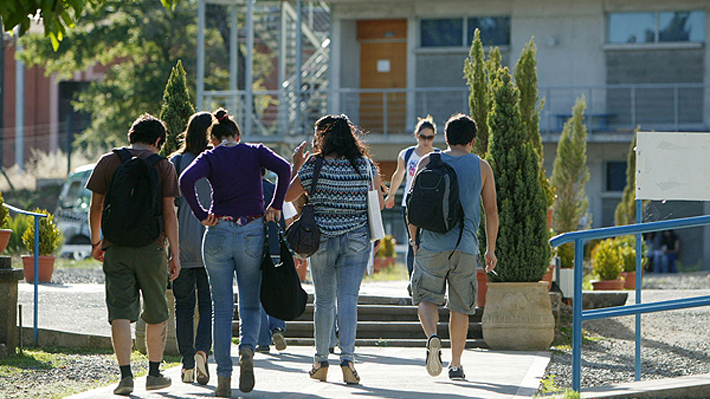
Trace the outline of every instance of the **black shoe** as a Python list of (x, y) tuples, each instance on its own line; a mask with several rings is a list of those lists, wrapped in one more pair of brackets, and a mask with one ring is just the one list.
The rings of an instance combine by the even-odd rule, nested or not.
[(462, 367), (450, 366), (448, 370), (450, 380), (465, 380), (465, 375)]
[(270, 346), (268, 345), (259, 345), (255, 348), (255, 352), (266, 353), (270, 353)]
[(134, 382), (132, 377), (125, 377), (120, 380), (118, 385), (113, 392), (116, 395), (122, 395), (126, 396), (130, 395), (133, 391), (134, 387)]
[(430, 375), (435, 377), (441, 374), (443, 367), (441, 357), (441, 340), (437, 335), (433, 335), (429, 337), (427, 344), (427, 350), (426, 367), (427, 371)]
[(158, 376), (154, 376), (148, 375), (146, 383), (146, 390), (148, 391), (161, 389), (169, 387), (171, 384), (171, 380), (169, 377), (165, 376), (162, 373)]

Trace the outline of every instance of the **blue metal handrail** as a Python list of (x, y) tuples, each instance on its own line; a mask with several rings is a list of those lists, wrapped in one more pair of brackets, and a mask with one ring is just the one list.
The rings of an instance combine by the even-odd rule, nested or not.
[(34, 217), (34, 296), (34, 303), (33, 326), (33, 336), (34, 344), (37, 345), (38, 339), (38, 282), (39, 278), (38, 274), (39, 240), (39, 218), (46, 217), (48, 215), (28, 211), (3, 203), (2, 205), (12, 211), (17, 213)]
[[(705, 296), (641, 304), (641, 270), (641, 233), (700, 226), (710, 224), (710, 216), (693, 217), (646, 223), (641, 223), (641, 200), (636, 200), (636, 206), (637, 224), (572, 232), (561, 234), (550, 239), (551, 246), (556, 247), (567, 243), (574, 242), (574, 277), (573, 310), (573, 360), (572, 387), (576, 392), (581, 392), (581, 348), (582, 336), (581, 331), (582, 321), (621, 316), (635, 315), (636, 328), (635, 347), (636, 351), (635, 366), (635, 381), (640, 380), (641, 325), (640, 314), (710, 305), (710, 296)], [(636, 234), (636, 304), (604, 309), (582, 311), (583, 249), (583, 244), (585, 240), (606, 238), (632, 234)]]

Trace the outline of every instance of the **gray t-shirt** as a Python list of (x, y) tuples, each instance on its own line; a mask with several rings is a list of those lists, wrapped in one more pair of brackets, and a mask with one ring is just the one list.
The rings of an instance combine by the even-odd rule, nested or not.
[(456, 171), (459, 188), (459, 197), (465, 213), (463, 232), (460, 243), (456, 246), (461, 228), (457, 226), (445, 234), (438, 233), (426, 230), (421, 230), (420, 246), (428, 251), (439, 252), (456, 249), (469, 254), (479, 255), (479, 247), (477, 235), (480, 221), (480, 202), (482, 185), (480, 165), (480, 158), (474, 154), (469, 154), (462, 156), (454, 156), (441, 152), (441, 160), (450, 165)]

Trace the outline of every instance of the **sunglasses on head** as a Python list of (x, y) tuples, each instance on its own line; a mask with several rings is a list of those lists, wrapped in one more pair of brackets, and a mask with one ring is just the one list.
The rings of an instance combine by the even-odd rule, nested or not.
[(425, 135), (419, 134), (418, 137), (424, 140), (432, 140), (436, 137), (433, 135)]

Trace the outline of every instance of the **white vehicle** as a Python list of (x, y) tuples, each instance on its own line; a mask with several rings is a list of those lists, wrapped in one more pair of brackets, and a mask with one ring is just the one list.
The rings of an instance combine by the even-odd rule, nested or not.
[(91, 246), (88, 216), (91, 195), (91, 191), (85, 188), (86, 183), (96, 164), (79, 166), (67, 179), (62, 188), (54, 218), (58, 227), (63, 233), (66, 241), (61, 251), (61, 255), (70, 256), (76, 259), (82, 259), (91, 255)]

